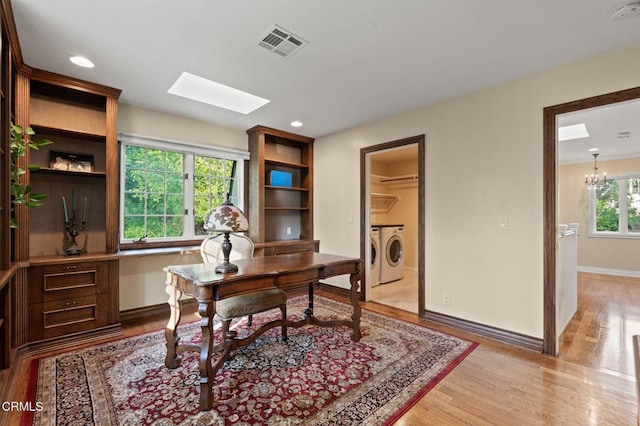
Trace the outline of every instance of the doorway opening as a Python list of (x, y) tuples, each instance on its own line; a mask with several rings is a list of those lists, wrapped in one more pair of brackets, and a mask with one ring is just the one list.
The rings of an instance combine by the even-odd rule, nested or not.
[[(543, 141), (543, 205), (544, 225), (543, 229), (544, 253), (544, 336), (543, 351), (547, 354), (556, 355), (558, 350), (558, 341), (559, 337), (557, 312), (558, 306), (557, 294), (558, 290), (557, 275), (559, 271), (557, 255), (558, 239), (558, 148), (557, 128), (559, 116), (570, 113), (640, 99), (640, 87), (620, 91), (544, 108)], [(588, 232), (585, 228), (583, 232)]]
[(360, 161), (361, 187), (360, 201), (361, 207), (361, 257), (365, 262), (363, 268), (364, 274), (363, 298), (367, 301), (372, 301), (396, 307), (423, 316), (425, 303), (425, 157), (424, 134), (404, 139), (385, 143), (361, 149)]

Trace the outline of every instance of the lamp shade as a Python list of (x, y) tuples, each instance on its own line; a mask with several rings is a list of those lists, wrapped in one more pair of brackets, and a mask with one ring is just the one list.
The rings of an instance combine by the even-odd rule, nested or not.
[(232, 232), (243, 232), (249, 229), (248, 221), (243, 212), (231, 203), (227, 195), (227, 200), (223, 203), (211, 211), (206, 218), (203, 227), (207, 231)]

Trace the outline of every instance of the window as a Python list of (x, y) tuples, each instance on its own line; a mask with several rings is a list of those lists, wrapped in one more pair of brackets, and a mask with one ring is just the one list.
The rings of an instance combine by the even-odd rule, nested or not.
[(182, 144), (125, 135), (121, 135), (121, 178), (120, 227), (121, 243), (130, 243), (141, 238), (150, 242), (191, 240), (201, 238), (206, 234), (202, 227), (205, 218), (212, 209), (224, 201), (228, 192), (235, 206), (243, 209), (244, 162), (249, 156), (247, 152)]
[(640, 173), (630, 175), (616, 176), (598, 184), (595, 190), (590, 191), (590, 236), (597, 236), (631, 238), (640, 238)]

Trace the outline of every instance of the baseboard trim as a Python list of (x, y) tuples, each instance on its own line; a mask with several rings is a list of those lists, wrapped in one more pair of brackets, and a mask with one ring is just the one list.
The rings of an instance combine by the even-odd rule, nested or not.
[(52, 338), (25, 344), (18, 349), (18, 358), (22, 358), (28, 356), (36, 356), (46, 353), (76, 348), (79, 346), (91, 345), (111, 338), (122, 338), (124, 334), (120, 323), (87, 331), (73, 334), (66, 336)]
[(489, 339), (494, 340), (514, 346), (541, 353), (543, 352), (543, 340), (541, 339), (502, 329), (462, 319), (444, 314), (431, 311), (425, 310), (423, 318), (437, 323), (457, 328)]
[[(170, 313), (170, 309), (168, 303), (163, 303), (159, 304), (142, 307), (126, 310), (120, 312), (120, 322), (144, 319), (149, 317), (158, 316), (166, 316), (168, 320)], [(182, 300), (182, 314), (189, 314), (197, 311), (198, 309), (197, 301), (192, 298)]]
[(589, 273), (610, 275), (636, 278), (640, 278), (640, 271), (626, 270), (622, 270), (606, 268), (602, 268), (585, 266), (577, 266), (577, 272), (584, 272)]

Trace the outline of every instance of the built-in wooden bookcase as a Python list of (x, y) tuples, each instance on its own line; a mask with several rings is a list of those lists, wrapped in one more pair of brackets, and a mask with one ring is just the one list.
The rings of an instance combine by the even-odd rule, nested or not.
[(10, 93), (11, 55), (6, 29), (3, 25), (0, 37), (0, 371), (10, 366), (11, 358), (11, 332), (12, 316), (11, 291), (12, 283), (15, 271), (11, 264), (11, 242), (10, 219), (11, 215), (10, 174), (10, 155), (9, 128), (11, 101)]
[[(256, 244), (259, 254), (271, 255), (297, 251), (318, 251), (318, 242), (313, 240), (313, 139), (307, 137), (262, 126), (257, 126), (248, 130), (250, 155), (249, 186), (249, 218), (250, 228), (249, 235)], [(279, 183), (273, 175), (278, 173), (285, 179)]]
[[(33, 192), (48, 194), (43, 206), (29, 209), (21, 219), (26, 219), (17, 235), (16, 250), (30, 266), (18, 284), (17, 305), (19, 310), (17, 340), (17, 345), (113, 326), (119, 324), (117, 243), (118, 239), (118, 177), (116, 125), (116, 107), (119, 90), (98, 85), (39, 70), (31, 70), (27, 75), (19, 75), (17, 82), (16, 109), (21, 122), (32, 127), (35, 132), (34, 140), (49, 139), (54, 143), (29, 152), (28, 163), (38, 165), (40, 169), (29, 171), (29, 182)], [(75, 207), (76, 227), (80, 232), (75, 240), (82, 250), (81, 254), (70, 255), (65, 251), (71, 243), (65, 228), (65, 220), (73, 217)], [(84, 218), (87, 226), (81, 229)]]
[[(72, 206), (75, 202), (78, 226), (85, 215), (85, 203), (87, 224), (78, 237), (78, 243), (85, 253), (107, 253), (106, 242), (106, 151), (107, 147), (106, 132), (106, 97), (32, 80), (30, 90), (30, 123), (36, 134), (35, 138), (53, 140), (53, 144), (31, 151), (31, 162), (40, 166), (39, 170), (31, 172), (31, 185), (33, 191), (48, 194), (43, 206), (30, 210), (30, 257), (36, 257), (65, 254), (65, 237), (63, 196), (67, 206), (68, 216), (72, 216)], [(65, 161), (65, 169), (57, 169), (54, 163), (58, 153), (74, 158), (89, 158), (91, 167), (83, 167), (85, 171), (69, 170)]]

